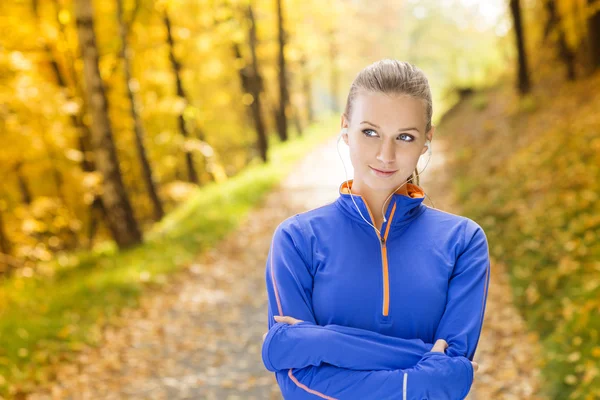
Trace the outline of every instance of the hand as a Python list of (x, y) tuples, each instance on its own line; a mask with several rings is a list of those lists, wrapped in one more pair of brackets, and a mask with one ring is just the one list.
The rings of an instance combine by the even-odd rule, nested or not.
[[(443, 339), (438, 339), (431, 350), (433, 352), (440, 352), (445, 354), (445, 350), (448, 346), (448, 343)], [(479, 367), (477, 363), (472, 361), (471, 361), (474, 371), (477, 371)]]
[(292, 325), (294, 325), (300, 322), (304, 322), (302, 320), (296, 319), (292, 317), (288, 316), (274, 316), (274, 318), (277, 322), (286, 323)]
[[(294, 325), (298, 323), (304, 321), (288, 316), (274, 316), (274, 318), (277, 322), (284, 323), (292, 325)], [(263, 336), (263, 343), (268, 333), (267, 331)]]

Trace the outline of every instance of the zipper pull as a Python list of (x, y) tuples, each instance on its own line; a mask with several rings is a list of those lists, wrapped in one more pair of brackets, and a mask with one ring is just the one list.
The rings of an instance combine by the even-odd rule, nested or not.
[(380, 237), (381, 244), (384, 245), (385, 245), (385, 237)]

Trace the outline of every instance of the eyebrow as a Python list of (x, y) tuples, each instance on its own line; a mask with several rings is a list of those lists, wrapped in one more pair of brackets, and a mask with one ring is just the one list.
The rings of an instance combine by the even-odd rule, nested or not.
[[(414, 127), (408, 127), (410, 128), (399, 129), (398, 132), (413, 130), (414, 130), (420, 133), (419, 129), (418, 129)], [(361, 124), (364, 123), (366, 123), (375, 127), (379, 129), (382, 129), (377, 125), (368, 121), (362, 121)]]

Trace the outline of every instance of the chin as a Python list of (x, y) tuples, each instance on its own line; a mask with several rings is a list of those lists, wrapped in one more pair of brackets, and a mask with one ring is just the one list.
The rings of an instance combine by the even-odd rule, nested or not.
[(388, 180), (384, 178), (380, 178), (376, 176), (370, 176), (364, 181), (368, 187), (374, 190), (383, 190), (390, 191), (395, 189), (402, 185), (406, 181), (397, 178), (393, 180)]

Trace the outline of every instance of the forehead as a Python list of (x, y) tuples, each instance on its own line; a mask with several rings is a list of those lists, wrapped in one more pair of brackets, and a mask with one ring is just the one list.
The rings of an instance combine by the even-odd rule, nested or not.
[(354, 100), (352, 114), (352, 124), (358, 124), (365, 120), (376, 124), (380, 126), (384, 129), (387, 127), (394, 130), (404, 126), (415, 126), (423, 131), (425, 124), (425, 108), (422, 101), (413, 97), (406, 95), (400, 95), (369, 92), (359, 92)]

